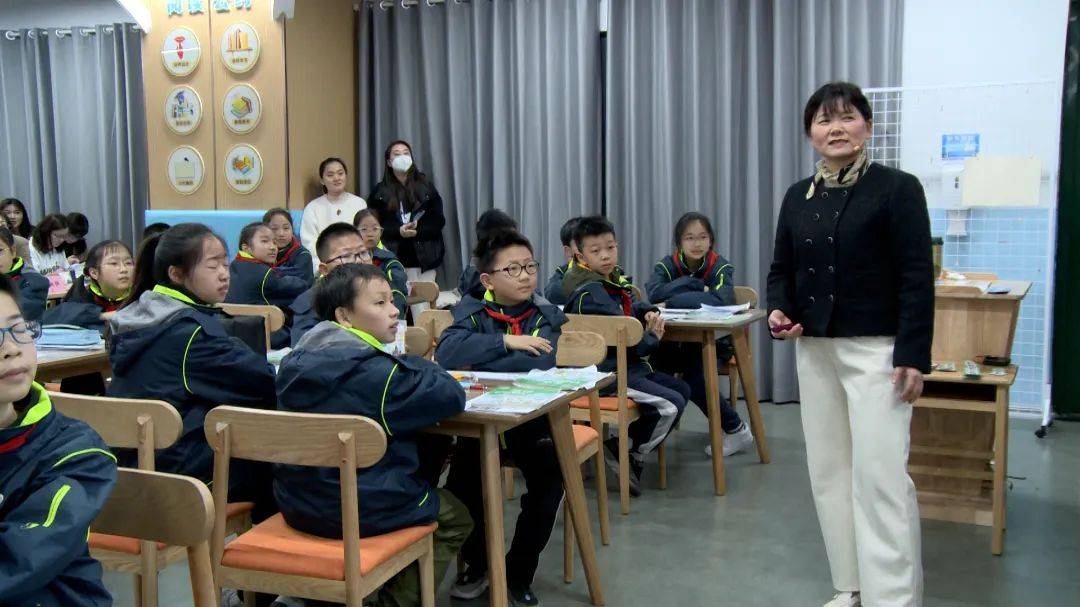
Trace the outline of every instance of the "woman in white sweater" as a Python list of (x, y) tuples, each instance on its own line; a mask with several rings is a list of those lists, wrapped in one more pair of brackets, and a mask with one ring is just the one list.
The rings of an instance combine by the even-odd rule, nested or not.
[(33, 266), (40, 274), (46, 275), (59, 271), (67, 271), (70, 266), (68, 258), (62, 250), (62, 246), (70, 233), (68, 222), (63, 214), (49, 214), (34, 229), (30, 242), (30, 254)]
[(325, 193), (321, 196), (309, 202), (303, 212), (301, 224), (301, 243), (310, 252), (315, 272), (317, 272), (319, 261), (315, 245), (319, 234), (331, 224), (341, 222), (351, 224), (356, 213), (367, 207), (364, 199), (346, 191), (347, 177), (347, 168), (343, 159), (331, 157), (322, 161), (319, 166), (320, 181)]

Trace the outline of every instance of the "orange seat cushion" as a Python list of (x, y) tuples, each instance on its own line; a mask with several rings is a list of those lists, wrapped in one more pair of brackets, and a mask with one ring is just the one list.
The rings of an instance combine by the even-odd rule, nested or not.
[(576, 450), (579, 452), (591, 444), (599, 440), (599, 435), (596, 430), (589, 426), (578, 424), (572, 424)]
[[(603, 411), (618, 411), (618, 397), (614, 396), (601, 396), (599, 399), (599, 408)], [(590, 406), (588, 396), (582, 396), (570, 402), (571, 406), (575, 408), (588, 409)], [(637, 407), (636, 403), (631, 399), (627, 398), (627, 409), (633, 409)]]
[[(264, 521), (225, 546), (221, 565), (234, 568), (341, 581), (345, 580), (344, 540), (327, 539), (303, 533), (289, 527), (280, 513)], [(422, 526), (410, 527), (382, 535), (360, 539), (361, 575), (366, 575), (397, 554), (434, 532), (437, 523)]]
[[(130, 537), (92, 532), (91, 531), (88, 543), (91, 548), (111, 551), (134, 555), (141, 555), (141, 544), (139, 539)], [(227, 503), (226, 513), (229, 518), (250, 511), (255, 505), (251, 502)], [(157, 546), (158, 550), (164, 549), (167, 545), (158, 541)]]

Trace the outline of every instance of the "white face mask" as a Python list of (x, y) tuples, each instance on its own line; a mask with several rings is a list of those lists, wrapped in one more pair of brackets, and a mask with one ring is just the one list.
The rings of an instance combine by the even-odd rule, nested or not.
[(394, 170), (402, 173), (406, 172), (412, 167), (413, 163), (411, 156), (406, 155), (395, 156), (391, 161), (391, 166)]

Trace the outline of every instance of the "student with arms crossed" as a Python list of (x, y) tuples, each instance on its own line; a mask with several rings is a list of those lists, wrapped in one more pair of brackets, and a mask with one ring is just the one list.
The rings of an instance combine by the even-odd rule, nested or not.
[[(535, 293), (539, 265), (535, 260), (530, 242), (515, 231), (499, 232), (479, 243), (475, 253), (479, 279), (485, 290), (481, 300), (467, 294), (454, 309), (454, 322), (443, 334), (436, 352), (436, 359), (443, 368), (509, 372), (549, 369), (555, 366), (557, 344), (567, 317), (562, 311)], [(563, 495), (562, 478), (547, 418), (543, 416), (503, 433), (503, 446), (515, 465), (522, 471), (526, 484), (510, 550), (506, 557), (508, 590), (516, 605), (539, 605), (539, 600), (531, 588), (540, 555), (552, 531)], [(474, 599), (487, 589), (487, 555), (483, 530), (484, 510), (481, 484), (477, 471), (480, 467), (480, 449), (477, 439), (459, 439), (446, 486), (468, 506), (476, 526), (462, 550), (467, 569), (459, 573), (451, 592), (453, 598)]]

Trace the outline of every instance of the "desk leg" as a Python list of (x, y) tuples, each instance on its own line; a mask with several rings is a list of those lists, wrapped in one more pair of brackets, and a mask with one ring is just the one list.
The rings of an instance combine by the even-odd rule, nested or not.
[(992, 555), (1002, 555), (1006, 515), (1005, 498), (1005, 490), (1007, 470), (1008, 417), (1008, 386), (999, 386), (996, 391), (993, 493), (992, 514), (993, 520)]
[(583, 567), (593, 605), (604, 605), (604, 601), (594, 543), (588, 513), (579, 463), (572, 430), (569, 407), (564, 406), (555, 408), (547, 414), (555, 447), (564, 481), (565, 498), (571, 514), (569, 523), (573, 524)]
[(754, 437), (761, 463), (769, 463), (770, 459), (767, 446), (767, 441), (757, 393), (753, 359), (750, 354), (747, 331), (737, 330), (732, 333), (735, 350), (735, 355), (739, 371), (739, 376), (749, 413), (751, 430)]
[(498, 433), (495, 427), (489, 424), (484, 424), (481, 442), (483, 497), (485, 512), (485, 532), (488, 555), (488, 573), (490, 584), (490, 604), (494, 607), (507, 607), (508, 601), (506, 570), (500, 456)]
[(702, 341), (702, 359), (708, 415), (710, 442), (712, 450), (712, 464), (714, 479), (714, 489), (716, 495), (724, 495), (726, 491), (726, 479), (723, 452), (723, 432), (720, 416), (718, 367), (714, 332), (710, 330), (701, 331)]

